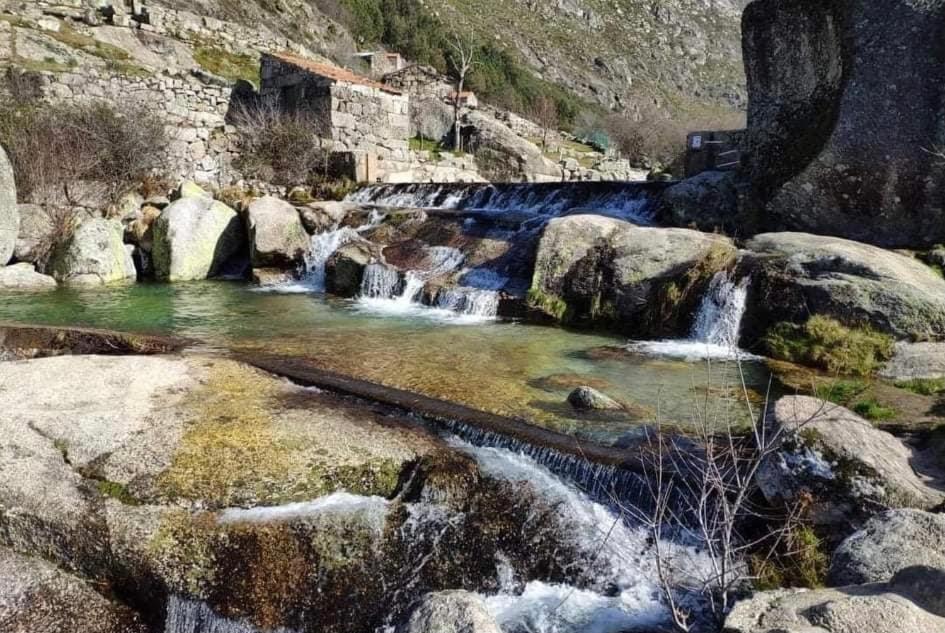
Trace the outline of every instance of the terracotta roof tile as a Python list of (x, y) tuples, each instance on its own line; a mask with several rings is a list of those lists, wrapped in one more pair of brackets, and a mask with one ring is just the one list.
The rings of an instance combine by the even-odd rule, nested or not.
[(338, 81), (366, 86), (397, 95), (403, 94), (402, 92), (386, 85), (356, 74), (344, 68), (317, 62), (288, 53), (277, 53), (270, 56), (283, 62), (324, 77)]

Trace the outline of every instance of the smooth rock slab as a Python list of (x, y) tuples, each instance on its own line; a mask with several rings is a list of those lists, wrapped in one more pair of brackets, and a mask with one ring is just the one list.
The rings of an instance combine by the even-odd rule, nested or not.
[(945, 338), (945, 280), (922, 262), (899, 253), (845, 239), (802, 233), (766, 233), (747, 241), (752, 279), (746, 323), (759, 327), (779, 321), (804, 322), (812, 313), (829, 316), (849, 325), (867, 325), (900, 339), (921, 340), (937, 340)]
[(904, 509), (890, 511), (872, 519), (859, 531), (846, 539), (834, 553), (831, 563), (830, 574), (830, 583), (838, 586), (889, 581), (897, 572), (912, 566), (923, 565), (940, 569), (945, 575), (945, 515)]
[(836, 536), (842, 536), (842, 531), (859, 525), (883, 508), (911, 508), (930, 509), (943, 501), (943, 494), (917, 475), (913, 468), (914, 452), (893, 435), (877, 429), (867, 421), (841, 406), (810, 397), (790, 396), (777, 400), (769, 417), (773, 424), (785, 430), (780, 448), (765, 460), (758, 472), (758, 484), (769, 502), (790, 504), (807, 494), (813, 495), (812, 518), (817, 523), (837, 526)]
[(21, 263), (0, 268), (0, 290), (48, 290), (57, 288), (56, 280), (52, 277), (38, 273), (32, 263)]
[(45, 209), (39, 205), (33, 204), (22, 204), (18, 206), (20, 217), (20, 225), (13, 256), (20, 262), (36, 262), (40, 254), (39, 250), (44, 242), (49, 242), (49, 237), (53, 230), (53, 223)]
[(945, 377), (945, 343), (938, 343), (924, 342), (918, 343), (898, 342), (895, 347), (893, 358), (888, 361), (879, 372), (880, 377), (896, 381), (905, 381), (919, 379), (936, 379)]

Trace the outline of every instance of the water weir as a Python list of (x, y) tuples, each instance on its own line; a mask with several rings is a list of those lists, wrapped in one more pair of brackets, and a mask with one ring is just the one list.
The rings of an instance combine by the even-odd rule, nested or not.
[(661, 193), (672, 183), (654, 182), (569, 182), (564, 183), (450, 184), (391, 184), (366, 187), (352, 194), (348, 200), (359, 204), (385, 207), (450, 209), (464, 211), (508, 212), (527, 213), (535, 215), (554, 216), (577, 210), (584, 209), (641, 223), (651, 223), (655, 204)]

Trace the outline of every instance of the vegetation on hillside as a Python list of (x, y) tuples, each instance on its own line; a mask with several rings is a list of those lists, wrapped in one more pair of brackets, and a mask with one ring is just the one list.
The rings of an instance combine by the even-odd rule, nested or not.
[[(453, 72), (450, 60), (455, 53), (448, 42), (453, 32), (417, 0), (318, 0), (319, 8), (327, 14), (341, 21), (363, 45), (377, 44), (400, 53), (412, 61), (431, 66), (446, 74)], [(477, 63), (467, 79), (467, 86), (491, 104), (524, 114), (544, 97), (554, 102), (561, 124), (567, 128), (572, 126), (579, 112), (598, 108), (559, 86), (539, 78), (516, 59), (512, 52), (490, 41), (479, 38), (474, 41)]]
[(771, 328), (764, 339), (771, 357), (792, 362), (822, 368), (836, 375), (865, 377), (874, 373), (883, 362), (892, 357), (894, 338), (867, 328), (849, 328), (831, 318), (815, 315), (804, 324), (780, 323)]

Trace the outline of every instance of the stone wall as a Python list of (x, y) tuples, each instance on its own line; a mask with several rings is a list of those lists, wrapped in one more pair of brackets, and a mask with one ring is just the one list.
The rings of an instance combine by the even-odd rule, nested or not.
[[(318, 126), (318, 133), (331, 141), (330, 149), (337, 152), (351, 152), (375, 155), (378, 161), (378, 177), (383, 178), (389, 173), (406, 171), (409, 167), (409, 96), (384, 89), (373, 82), (358, 83), (353, 73), (340, 72), (329, 77), (276, 56), (264, 55), (262, 61), (262, 79), (259, 93), (262, 99), (277, 99), (282, 107), (289, 109), (300, 108), (313, 114)], [(353, 80), (342, 80), (337, 77), (349, 77)]]

